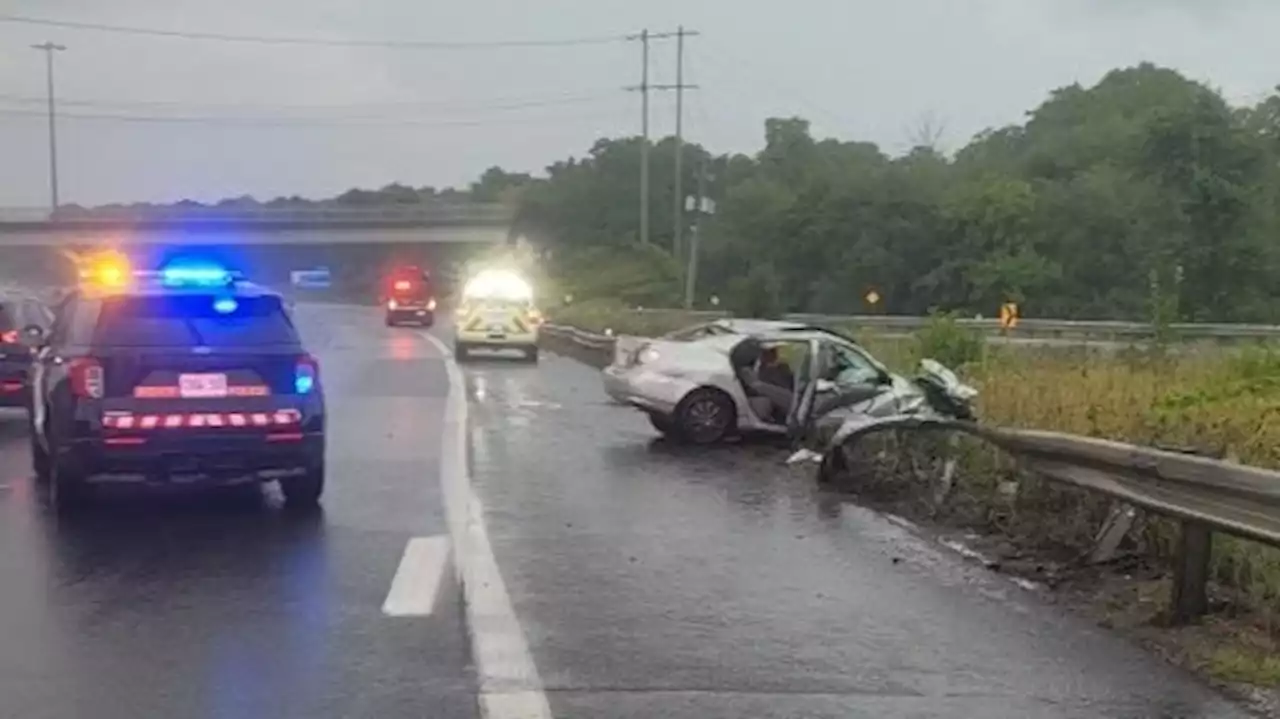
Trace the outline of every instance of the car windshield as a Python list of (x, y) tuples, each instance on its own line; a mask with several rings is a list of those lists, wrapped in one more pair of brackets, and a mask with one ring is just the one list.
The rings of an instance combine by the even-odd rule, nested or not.
[(297, 334), (279, 299), (273, 296), (227, 299), (212, 295), (197, 294), (173, 296), (120, 297), (104, 300), (95, 333), (94, 343), (109, 346), (169, 347), (214, 346), (247, 347), (298, 343)]

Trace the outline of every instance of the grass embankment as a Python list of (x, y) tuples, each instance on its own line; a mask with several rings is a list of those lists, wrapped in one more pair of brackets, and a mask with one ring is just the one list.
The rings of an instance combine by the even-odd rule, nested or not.
[[(921, 356), (930, 356), (960, 369), (962, 376), (980, 389), (979, 412), (984, 422), (1006, 426), (1043, 429), (1196, 452), (1257, 466), (1280, 468), (1280, 353), (1262, 348), (1166, 354), (1146, 350), (1112, 353), (988, 345), (943, 319), (910, 339), (883, 340), (848, 327), (873, 353), (899, 372), (910, 373)], [(1031, 566), (1048, 582), (1084, 588), (1105, 622), (1130, 628), (1158, 626), (1169, 596), (1167, 570), (1178, 526), (1156, 517), (1143, 517), (1128, 539), (1123, 562), (1108, 578), (1075, 562), (1088, 550), (1111, 505), (1107, 499), (1022, 474), (1010, 459), (985, 444), (962, 442), (962, 465), (954, 490), (944, 505), (932, 506), (927, 488), (903, 481), (902, 472), (858, 479), (857, 492), (895, 502), (895, 509), (979, 534), (1007, 566)], [(1280, 551), (1220, 535), (1215, 540), (1213, 564), (1215, 615), (1198, 629), (1179, 630), (1178, 658), (1223, 680), (1280, 686), (1280, 580)], [(591, 330), (650, 336), (689, 324), (691, 318), (677, 314), (637, 314), (602, 305), (561, 309), (556, 320)]]

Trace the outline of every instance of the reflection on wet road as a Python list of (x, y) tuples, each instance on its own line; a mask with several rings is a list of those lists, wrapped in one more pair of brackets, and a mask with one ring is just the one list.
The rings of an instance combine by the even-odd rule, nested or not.
[(472, 422), (473, 480), (484, 505), (494, 549), (556, 717), (682, 717), (704, 719), (751, 717), (1231, 717), (1240, 715), (1188, 676), (1087, 624), (1067, 617), (1001, 578), (964, 564), (873, 513), (833, 500), (781, 466), (782, 453), (765, 445), (690, 451), (658, 441), (641, 414), (608, 405), (595, 372), (564, 358), (546, 357), (540, 367), (480, 361), (466, 368)]
[(440, 358), (418, 333), (386, 331), (374, 311), (302, 308), (299, 325), (322, 364), (330, 409), (329, 486), (323, 513), (306, 516), (282, 511), (277, 494), (108, 495), (84, 516), (58, 522), (43, 509), (31, 481), (27, 439), (22, 423), (10, 415), (0, 425), (0, 718), (34, 718), (249, 717), (472, 717), (476, 714), (457, 588), (447, 572), (432, 617), (387, 617), (381, 608), (410, 538), (446, 534), (437, 475), (441, 410), (449, 387)]

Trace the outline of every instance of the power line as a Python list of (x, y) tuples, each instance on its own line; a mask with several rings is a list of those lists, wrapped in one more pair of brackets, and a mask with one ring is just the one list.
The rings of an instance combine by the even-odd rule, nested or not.
[[(564, 115), (527, 118), (480, 119), (466, 120), (441, 120), (426, 118), (367, 117), (359, 118), (241, 117), (189, 116), (65, 112), (59, 111), (58, 120), (111, 121), (125, 123), (259, 127), (368, 127), (391, 126), (440, 127), (461, 127), (552, 119), (559, 121), (565, 120)], [(25, 118), (46, 117), (46, 113), (38, 110), (0, 109), (0, 117)], [(581, 113), (574, 113), (573, 118), (588, 117)]]
[[(218, 104), (163, 100), (129, 100), (59, 99), (59, 105), (94, 108), (171, 108), (189, 110), (240, 110), (249, 109), (290, 112), (294, 111), (404, 109), (471, 110), (489, 110), (500, 111), (584, 103), (613, 98), (613, 90), (588, 93), (566, 94), (524, 99), (510, 98), (493, 98), (472, 104), (424, 101), (420, 102), (325, 104), (302, 104), (284, 105), (249, 103), (232, 103)], [(24, 105), (44, 104), (45, 98), (35, 96), (0, 94), (0, 102)]]
[(416, 50), (452, 50), (515, 47), (563, 47), (606, 44), (623, 41), (624, 36), (589, 36), (543, 40), (529, 39), (516, 39), (485, 41), (441, 41), (374, 39), (348, 39), (290, 36), (268, 36), (186, 31), (48, 19), (0, 13), (0, 22), (89, 31), (188, 40), (248, 43), (266, 45), (284, 45), (330, 47), (359, 47)]

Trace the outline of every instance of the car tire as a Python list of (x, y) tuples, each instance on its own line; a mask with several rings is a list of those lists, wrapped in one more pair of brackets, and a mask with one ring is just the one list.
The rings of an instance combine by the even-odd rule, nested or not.
[(647, 413), (651, 426), (664, 436), (670, 436), (674, 434), (675, 426), (671, 417), (654, 412)]
[(710, 388), (702, 388), (689, 393), (678, 405), (673, 416), (673, 424), (682, 440), (695, 445), (709, 445), (721, 442), (735, 430), (737, 418), (734, 404), (731, 398), (721, 390)]
[(84, 474), (65, 459), (52, 459), (46, 493), (48, 505), (58, 515), (69, 515), (83, 508), (86, 502), (87, 488), (84, 481)]
[(468, 348), (466, 344), (455, 340), (454, 347), (454, 353), (455, 361), (460, 362), (466, 361), (468, 357)]
[(394, 316), (390, 313), (385, 314), (385, 326), (390, 327), (396, 326), (396, 322)]
[(325, 468), (323, 463), (308, 469), (304, 475), (280, 479), (280, 486), (281, 492), (284, 497), (286, 507), (293, 509), (308, 509), (317, 507), (324, 492), (325, 482)]
[(539, 360), (539, 347), (535, 345), (524, 349), (524, 356), (526, 360), (531, 363), (537, 363)]

